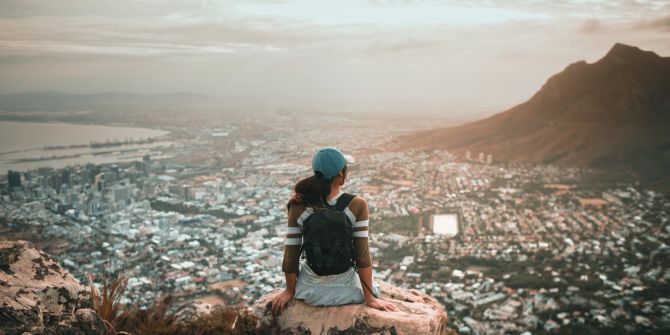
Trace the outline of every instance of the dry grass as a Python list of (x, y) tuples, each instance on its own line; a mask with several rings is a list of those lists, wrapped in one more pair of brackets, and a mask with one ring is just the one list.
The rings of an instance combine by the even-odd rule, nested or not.
[(92, 309), (96, 311), (103, 321), (107, 326), (110, 333), (116, 334), (116, 326), (119, 320), (121, 309), (120, 300), (125, 290), (128, 279), (128, 277), (123, 275), (117, 275), (109, 284), (106, 279), (103, 283), (103, 290), (101, 294), (93, 284), (92, 274), (88, 273), (89, 282), (91, 293), (91, 299)]
[(193, 320), (181, 321), (173, 314), (169, 313), (172, 300), (171, 296), (165, 295), (158, 299), (153, 305), (146, 309), (135, 307), (121, 306), (120, 300), (124, 293), (128, 279), (127, 276), (119, 275), (109, 283), (105, 279), (102, 292), (98, 291), (93, 284), (92, 274), (88, 274), (90, 284), (92, 308), (96, 311), (108, 328), (108, 333), (113, 335), (118, 334), (147, 335), (207, 335), (211, 334), (236, 335), (257, 334), (256, 320), (253, 316), (245, 307), (237, 306), (232, 306), (216, 309), (211, 314), (196, 316)]
[(244, 307), (227, 307), (220, 309), (216, 309), (210, 314), (198, 316), (193, 320), (180, 322), (175, 315), (167, 313), (172, 299), (168, 296), (160, 299), (148, 309), (131, 308), (124, 313), (118, 325), (119, 329), (134, 335), (208, 335), (212, 334), (229, 335), (237, 335), (256, 334), (256, 320)]
[(182, 334), (191, 334), (204, 335), (215, 334), (236, 335), (257, 334), (256, 323), (255, 317), (244, 307), (227, 307), (220, 310), (214, 310), (211, 314), (202, 316), (193, 321), (189, 327), (194, 332)]
[(183, 332), (184, 326), (178, 323), (175, 316), (168, 313), (169, 306), (172, 300), (170, 296), (163, 296), (154, 303), (150, 308), (142, 309), (135, 307), (128, 308), (124, 313), (118, 325), (118, 329), (128, 332), (134, 335), (156, 335), (179, 334)]

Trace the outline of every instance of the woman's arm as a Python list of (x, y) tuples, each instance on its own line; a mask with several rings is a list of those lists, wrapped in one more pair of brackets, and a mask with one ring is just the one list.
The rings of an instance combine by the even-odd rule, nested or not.
[(285, 273), (286, 284), (286, 288), (278, 295), (273, 299), (272, 306), (272, 310), (276, 313), (281, 313), (288, 302), (292, 299), (295, 292), (295, 287), (297, 279), (297, 273)]
[(372, 287), (372, 267), (368, 267), (364, 268), (359, 268), (358, 271), (359, 276), (364, 293), (365, 299), (366, 304), (371, 307), (382, 310), (389, 311), (398, 311), (397, 307), (392, 303), (381, 299), (375, 298), (371, 291)]
[(283, 259), (282, 264), (282, 270), (285, 274), (286, 284), (286, 288), (278, 295), (274, 299), (272, 303), (272, 309), (276, 312), (281, 312), (286, 304), (291, 300), (295, 292), (295, 287), (299, 265), (300, 249), (302, 241), (302, 230), (298, 224), (297, 219), (302, 211), (299, 213), (292, 207), (288, 214), (288, 224), (285, 242)]
[(359, 276), (364, 293), (365, 301), (368, 306), (381, 310), (392, 311), (397, 311), (397, 307), (391, 303), (374, 297), (371, 291), (372, 287), (372, 266), (371, 257), (369, 251), (369, 240), (368, 242), (369, 230), (368, 226), (369, 220), (369, 216), (367, 203), (365, 199), (358, 196), (355, 202), (352, 201), (351, 211), (356, 215), (356, 222), (354, 223), (353, 234), (355, 254), (355, 260), (358, 270)]

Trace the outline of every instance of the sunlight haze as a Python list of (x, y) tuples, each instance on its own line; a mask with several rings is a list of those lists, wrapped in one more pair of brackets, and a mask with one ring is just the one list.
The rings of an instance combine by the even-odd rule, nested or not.
[(31, 1), (0, 1), (0, 93), (52, 90), (69, 93), (122, 92), (146, 93), (193, 92), (247, 101), (263, 108), (313, 108), (318, 110), (439, 112), (447, 114), (494, 113), (524, 101), (537, 91), (548, 77), (579, 59), (594, 62), (618, 41), (665, 55), (670, 54), (670, 5), (664, 1), (631, 2), (627, 1), (337, 1), (176, 1), (164, 0), (120, 1)]

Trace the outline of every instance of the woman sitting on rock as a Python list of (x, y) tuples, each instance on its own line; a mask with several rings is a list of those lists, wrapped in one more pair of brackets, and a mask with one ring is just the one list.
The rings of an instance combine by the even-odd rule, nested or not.
[[(372, 281), (372, 270), (368, 242), (368, 209), (366, 199), (342, 192), (340, 188), (345, 182), (347, 175), (347, 163), (353, 163), (353, 158), (332, 147), (325, 147), (316, 152), (312, 161), (313, 175), (298, 182), (294, 188), (294, 193), (287, 205), (288, 217), (288, 225), (282, 267), (286, 280), (286, 288), (273, 300), (272, 307), (275, 312), (281, 312), (286, 304), (293, 298), (304, 300), (307, 304), (315, 306), (331, 306), (362, 303), (377, 309), (389, 311), (397, 311), (396, 306), (389, 302), (379, 299), (379, 287)], [(305, 257), (301, 263), (300, 257), (304, 250)]]

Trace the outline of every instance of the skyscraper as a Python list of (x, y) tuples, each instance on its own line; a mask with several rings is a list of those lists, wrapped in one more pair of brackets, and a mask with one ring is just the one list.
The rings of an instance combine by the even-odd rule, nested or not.
[(64, 184), (66, 184), (69, 186), (70, 186), (72, 181), (71, 177), (71, 173), (70, 168), (67, 167), (62, 170), (61, 178), (61, 182)]
[(8, 173), (8, 186), (10, 190), (13, 190), (14, 188), (21, 187), (21, 176), (20, 172), (9, 170)]

